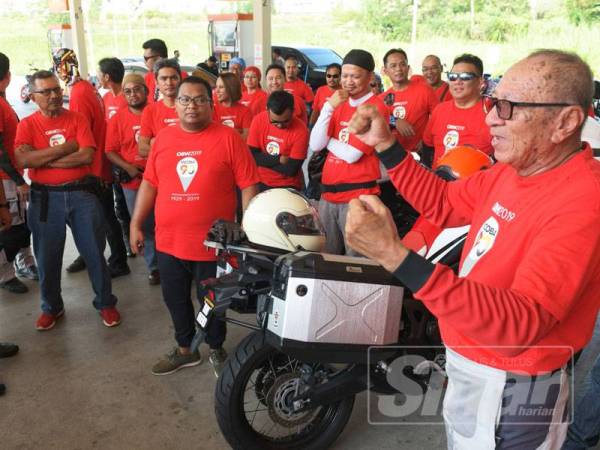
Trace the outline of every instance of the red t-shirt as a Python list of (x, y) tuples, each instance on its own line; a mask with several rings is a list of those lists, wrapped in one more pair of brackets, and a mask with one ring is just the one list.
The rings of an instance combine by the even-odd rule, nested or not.
[(450, 92), (448, 83), (442, 81), (442, 83), (438, 88), (434, 89), (435, 94), (438, 99), (440, 103), (443, 102), (453, 99), (452, 95)]
[[(141, 168), (145, 168), (147, 160), (138, 154), (138, 143), (141, 126), (141, 116), (130, 111), (129, 108), (123, 108), (115, 114), (113, 118), (108, 123), (105, 148), (105, 153), (114, 152), (119, 154), (124, 160)], [(137, 178), (127, 183), (121, 183), (123, 187), (128, 189), (137, 190), (141, 183), (141, 178)]]
[(92, 84), (85, 80), (80, 80), (73, 84), (69, 96), (69, 110), (81, 113), (89, 122), (96, 144), (96, 151), (94, 154), (94, 160), (91, 166), (92, 174), (108, 182), (112, 181), (112, 173), (109, 160), (107, 160), (103, 150), (106, 131), (106, 122), (105, 118), (104, 105), (99, 94)]
[(155, 102), (155, 98), (154, 98), (156, 91), (156, 80), (153, 71), (150, 71), (146, 73), (144, 77), (145, 83), (148, 89), (147, 101), (149, 105), (150, 104)]
[(171, 108), (165, 105), (163, 101), (161, 100), (148, 105), (144, 110), (142, 115), (140, 136), (151, 138), (156, 137), (159, 131), (166, 127), (178, 125), (179, 119), (175, 107)]
[(284, 90), (291, 93), (296, 96), (301, 98), (305, 103), (309, 103), (313, 101), (314, 97), (311, 87), (302, 80), (298, 79), (294, 81), (286, 81), (284, 84)]
[(298, 118), (300, 120), (305, 124), (308, 124), (308, 119), (306, 105), (304, 101), (299, 97), (295, 95), (294, 96), (294, 117)]
[[(285, 156), (295, 159), (302, 160), (306, 159), (307, 153), (309, 134), (307, 126), (297, 118), (293, 118), (288, 127), (284, 129), (278, 128), (270, 122), (268, 111), (264, 111), (254, 118), (251, 125), (247, 141), (248, 146), (257, 148), (270, 155)], [(286, 186), (296, 186), (299, 190), (302, 186), (302, 174), (301, 170), (295, 176), (289, 177), (284, 175), (269, 168), (259, 166), (258, 170), (260, 177), (260, 181), (264, 184), (271, 187)]]
[(214, 103), (213, 120), (229, 127), (240, 131), (244, 129), (249, 129), (252, 121), (252, 113), (248, 108), (239, 102), (236, 103), (231, 106), (225, 106), (218, 102)]
[(423, 143), (430, 147), (434, 147), (434, 163), (449, 149), (461, 145), (470, 145), (490, 155), (494, 154), (491, 142), (491, 137), (489, 128), (485, 122), (485, 115), (481, 101), (469, 108), (463, 109), (456, 107), (454, 101), (440, 103), (435, 109), (423, 134)]
[(122, 92), (116, 96), (109, 90), (102, 98), (103, 100), (106, 117), (107, 120), (111, 119), (120, 109), (127, 108), (128, 106), (127, 102), (123, 93)]
[(255, 163), (248, 148), (238, 133), (226, 126), (212, 122), (203, 130), (196, 133), (188, 133), (178, 126), (165, 128), (157, 136), (144, 173), (144, 179), (157, 189), (155, 208), (156, 230), (156, 249), (181, 259), (197, 261), (215, 261), (215, 249), (207, 249), (203, 243), (207, 233), (216, 219), (234, 220), (237, 201), (235, 186), (244, 189), (259, 182)]
[(268, 95), (264, 90), (258, 89), (251, 94), (247, 91), (244, 92), (240, 101), (240, 103), (249, 108), (253, 117), (260, 113), (266, 110)]
[[(73, 140), (77, 141), (80, 148), (91, 147), (96, 148), (95, 141), (87, 120), (82, 114), (68, 110), (63, 110), (59, 117), (51, 118), (44, 116), (38, 111), (27, 117), (19, 123), (15, 140), (15, 147), (22, 145), (29, 145), (38, 151)], [(31, 180), (40, 184), (57, 185), (76, 181), (92, 173), (90, 164), (73, 168), (28, 168), (28, 174)]]
[(315, 95), (313, 103), (313, 110), (320, 112), (324, 104), (333, 94), (335, 90), (326, 85), (325, 85), (318, 88)]
[(405, 137), (398, 134), (397, 130), (394, 130), (394, 134), (399, 143), (408, 151), (413, 151), (421, 140), (426, 126), (430, 116), (439, 101), (436, 97), (434, 92), (428, 84), (415, 80), (411, 80), (405, 90), (401, 91), (396, 91), (391, 88), (379, 95), (382, 101), (391, 92), (394, 96), (394, 101), (392, 105), (387, 106), (388, 111), (387, 116), (393, 116), (398, 119), (403, 119), (411, 124), (415, 132), (413, 136)]
[[(4, 149), (7, 153), (13, 167), (16, 167), (14, 156), (15, 152), (15, 144), (14, 146), (16, 132), (19, 121), (17, 115), (5, 99), (4, 97), (0, 96), (0, 135), (2, 139), (2, 144)], [(11, 179), (4, 171), (0, 170), (0, 179)], [(21, 169), (17, 171), (23, 176), (24, 171)]]
[[(471, 224), (462, 254), (459, 275), (455, 275), (448, 267), (438, 264), (425, 284), (414, 293), (438, 318), (445, 345), (470, 359), (499, 369), (533, 374), (557, 369), (567, 362), (571, 355), (570, 350), (555, 346), (567, 346), (576, 352), (585, 346), (591, 337), (599, 307), (600, 269), (600, 163), (594, 160), (590, 147), (584, 149), (560, 166), (534, 176), (522, 177), (509, 165), (497, 163), (490, 169), (476, 173), (464, 180), (446, 183), (422, 168), (410, 157), (389, 170), (390, 178), (399, 191), (426, 219), (443, 228)], [(521, 314), (527, 305), (538, 305), (557, 321), (551, 329), (534, 343), (528, 342), (540, 325), (538, 313)], [(528, 349), (513, 357), (488, 346), (526, 345)]]
[[(336, 108), (333, 113), (329, 125), (328, 136), (350, 145), (364, 153), (359, 160), (352, 165), (337, 157), (330, 151), (324, 164), (321, 183), (329, 185), (377, 181), (380, 177), (379, 160), (374, 154), (374, 148), (365, 144), (348, 131), (348, 125), (357, 108), (350, 105), (348, 100)], [(364, 194), (376, 194), (380, 193), (379, 186), (368, 188), (362, 188), (338, 193), (326, 192), (322, 194), (322, 198), (333, 203), (345, 203)], [(380, 98), (371, 95), (363, 104), (374, 104), (382, 115), (387, 114), (387, 109)]]

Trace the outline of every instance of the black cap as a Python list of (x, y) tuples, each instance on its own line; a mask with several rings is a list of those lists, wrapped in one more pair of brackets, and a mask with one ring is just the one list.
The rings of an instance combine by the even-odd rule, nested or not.
[(375, 65), (373, 56), (368, 52), (364, 50), (360, 49), (351, 49), (346, 55), (343, 60), (342, 65), (346, 64), (350, 64), (355, 65), (364, 69), (370, 72), (374, 71)]

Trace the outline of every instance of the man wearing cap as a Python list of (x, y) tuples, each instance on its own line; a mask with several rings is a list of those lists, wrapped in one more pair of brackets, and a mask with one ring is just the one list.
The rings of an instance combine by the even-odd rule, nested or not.
[[(143, 175), (147, 159), (139, 155), (137, 147), (141, 125), (142, 114), (147, 105), (148, 92), (142, 76), (135, 73), (129, 73), (123, 80), (123, 90), (128, 106), (119, 110), (108, 124), (105, 151), (109, 160), (120, 169), (120, 180), (129, 213), (133, 214), (137, 194)], [(158, 273), (154, 237), (154, 214), (151, 210), (148, 216), (142, 225), (144, 233), (144, 257), (150, 276), (148, 280), (152, 280), (152, 273)]]
[(240, 57), (235, 57), (230, 60), (229, 66), (229, 71), (235, 74), (238, 78), (240, 82), (242, 88), (242, 92), (246, 91), (246, 87), (243, 81), (243, 74), (246, 67), (246, 64), (244, 59)]
[(373, 57), (368, 51), (353, 48), (344, 58), (342, 65), (341, 89), (336, 91), (323, 106), (319, 117), (310, 135), (309, 147), (314, 151), (321, 151), (326, 148), (329, 152), (323, 167), (321, 198), (319, 205), (319, 214), (323, 222), (327, 237), (326, 252), (338, 254), (357, 254), (345, 246), (344, 237), (344, 229), (349, 201), (363, 194), (379, 194), (380, 190), (376, 182), (380, 177), (379, 161), (374, 154), (374, 147), (363, 143), (348, 132), (348, 125), (357, 107), (363, 104), (370, 104), (377, 108), (383, 116), (387, 114), (387, 109), (382, 100), (373, 94), (370, 89), (370, 83), (375, 65)]
[(450, 92), (448, 83), (442, 80), (441, 76), (443, 69), (441, 62), (438, 56), (434, 55), (427, 55), (422, 63), (422, 72), (423, 76), (434, 92), (439, 101), (442, 102), (453, 99)]

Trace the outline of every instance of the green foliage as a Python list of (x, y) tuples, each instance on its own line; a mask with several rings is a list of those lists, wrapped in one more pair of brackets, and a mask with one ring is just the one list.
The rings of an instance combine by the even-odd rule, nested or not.
[(566, 6), (569, 19), (574, 25), (587, 24), (591, 24), (595, 22), (600, 22), (600, 2), (597, 0), (566, 0)]
[(369, 31), (380, 33), (385, 40), (401, 40), (410, 38), (412, 18), (412, 1), (406, 0), (398, 0), (394, 1), (384, 0), (370, 0), (363, 3), (365, 18), (364, 23)]

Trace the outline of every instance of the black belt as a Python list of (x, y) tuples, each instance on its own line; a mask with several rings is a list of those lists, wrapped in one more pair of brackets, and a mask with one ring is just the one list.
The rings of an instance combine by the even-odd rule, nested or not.
[(363, 182), (357, 183), (343, 183), (332, 185), (325, 184), (321, 184), (321, 191), (324, 192), (334, 193), (343, 192), (360, 189), (377, 187), (377, 183), (374, 179), (374, 181)]
[(86, 177), (82, 179), (71, 183), (59, 185), (47, 185), (34, 182), (31, 183), (30, 189), (41, 192), (40, 218), (40, 222), (46, 222), (47, 220), (49, 201), (49, 192), (61, 192), (82, 191), (86, 191), (95, 195), (98, 195), (100, 186), (100, 180), (95, 177)]

